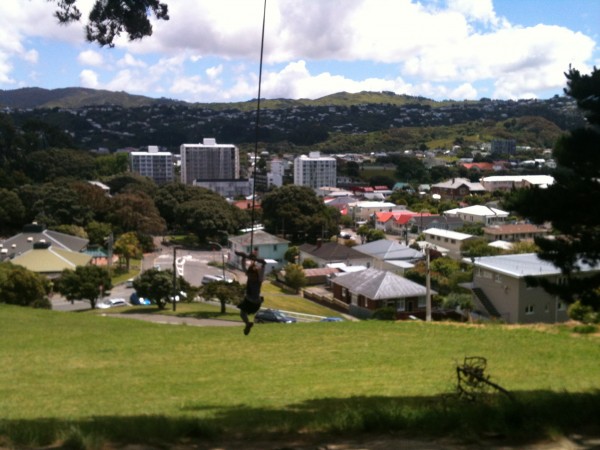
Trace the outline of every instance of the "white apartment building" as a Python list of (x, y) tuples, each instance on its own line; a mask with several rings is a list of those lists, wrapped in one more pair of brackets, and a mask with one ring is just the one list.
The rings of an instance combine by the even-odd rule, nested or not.
[(298, 157), (294, 159), (294, 185), (308, 186), (314, 189), (324, 186), (336, 186), (336, 159), (332, 157), (321, 157), (319, 152), (310, 152), (308, 156), (304, 155)]
[(130, 165), (131, 171), (140, 175), (151, 178), (158, 184), (164, 184), (174, 181), (174, 167), (173, 156), (171, 152), (160, 152), (157, 146), (149, 146), (147, 152), (130, 152)]
[(191, 185), (196, 181), (227, 180), (236, 180), (240, 178), (240, 171), (239, 150), (234, 144), (218, 144), (214, 138), (204, 138), (202, 143), (196, 144), (182, 144), (180, 148), (181, 158), (181, 181), (185, 184)]
[(270, 171), (267, 176), (268, 187), (274, 186), (279, 187), (283, 186), (284, 175), (289, 163), (287, 161), (280, 159), (272, 159), (270, 162)]

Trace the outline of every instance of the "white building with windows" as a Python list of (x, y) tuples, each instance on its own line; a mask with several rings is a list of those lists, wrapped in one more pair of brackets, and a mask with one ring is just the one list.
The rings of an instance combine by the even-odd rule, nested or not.
[(205, 138), (202, 143), (194, 144), (182, 144), (180, 148), (181, 160), (181, 180), (183, 184), (193, 185), (195, 181), (236, 180), (240, 178), (240, 171), (239, 150), (234, 144), (218, 144), (214, 138)]
[(172, 152), (160, 152), (157, 146), (149, 146), (147, 152), (137, 152), (135, 151), (130, 153), (130, 167), (131, 171), (140, 175), (151, 178), (158, 184), (164, 184), (174, 181), (174, 162)]
[(310, 152), (308, 156), (302, 155), (294, 159), (294, 185), (307, 186), (316, 189), (323, 186), (336, 186), (336, 159), (332, 157), (322, 157), (319, 152)]

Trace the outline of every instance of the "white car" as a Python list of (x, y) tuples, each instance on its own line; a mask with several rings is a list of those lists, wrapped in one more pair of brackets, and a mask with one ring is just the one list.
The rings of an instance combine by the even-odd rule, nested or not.
[(97, 305), (98, 308), (103, 309), (113, 308), (116, 307), (129, 306), (129, 303), (123, 298), (110, 298), (112, 299), (107, 299), (100, 302)]

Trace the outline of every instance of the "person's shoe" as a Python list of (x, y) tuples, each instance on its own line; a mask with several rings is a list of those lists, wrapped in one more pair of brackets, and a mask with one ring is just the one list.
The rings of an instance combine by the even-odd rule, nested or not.
[(244, 335), (248, 335), (250, 333), (251, 329), (252, 328), (254, 324), (253, 322), (248, 322), (250, 323), (247, 323), (244, 329)]

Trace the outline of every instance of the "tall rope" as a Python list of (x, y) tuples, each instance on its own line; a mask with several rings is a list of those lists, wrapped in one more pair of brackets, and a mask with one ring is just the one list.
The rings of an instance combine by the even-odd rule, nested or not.
[(254, 250), (254, 239), (255, 217), (256, 187), (256, 176), (257, 172), (258, 150), (259, 136), (260, 114), (261, 91), (264, 45), (266, 10), (267, 0), (264, 0), (261, 40), (260, 56), (257, 103), (256, 115), (255, 132), (254, 164), (253, 173), (252, 203), (251, 218), (250, 245), (250, 254), (252, 254)]

